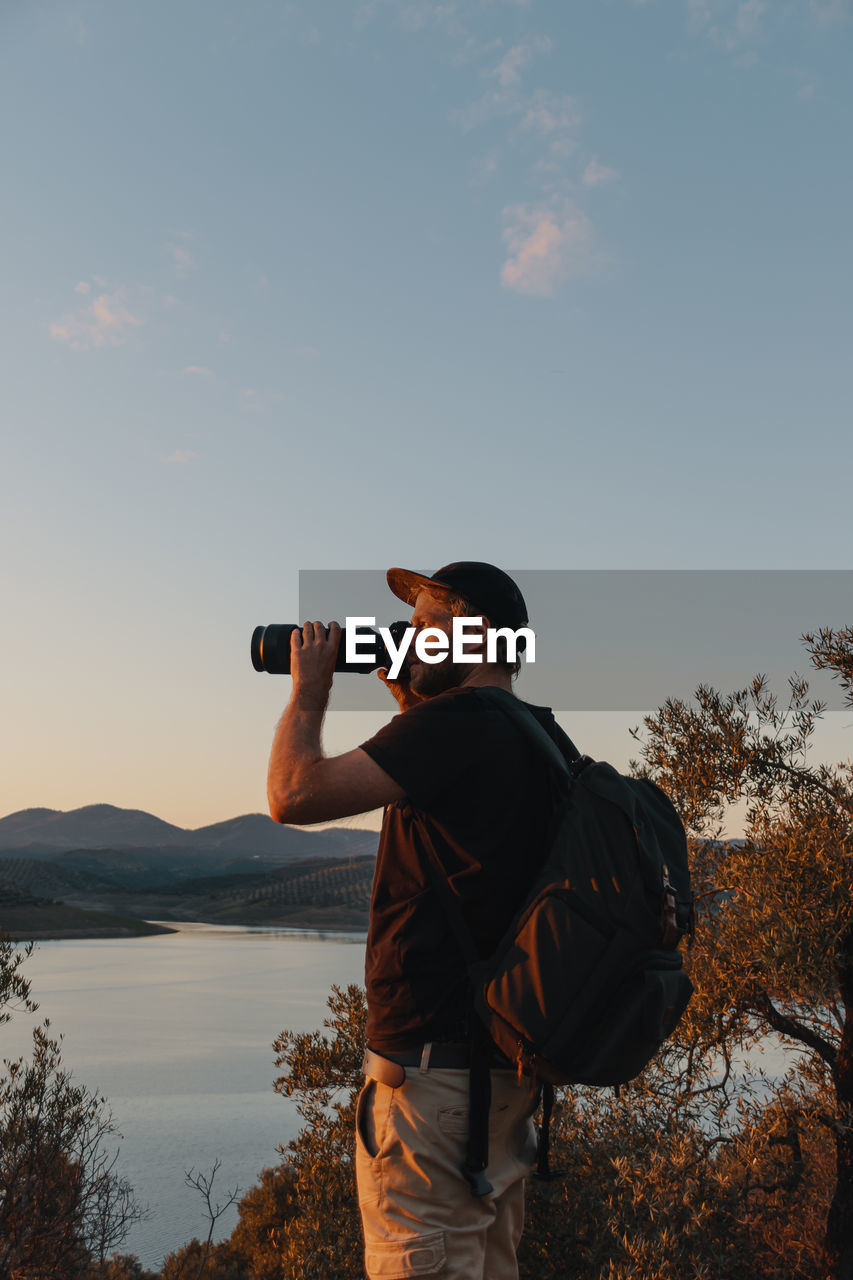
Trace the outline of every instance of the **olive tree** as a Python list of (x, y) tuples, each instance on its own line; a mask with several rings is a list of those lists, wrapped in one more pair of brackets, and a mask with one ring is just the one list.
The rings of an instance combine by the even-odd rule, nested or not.
[[(641, 769), (661, 784), (678, 806), (693, 838), (694, 876), (706, 926), (706, 940), (697, 950), (696, 993), (687, 1018), (699, 1054), (716, 1055), (728, 1074), (737, 1057), (773, 1036), (790, 1050), (791, 1073), (778, 1092), (779, 1113), (792, 1161), (789, 1177), (805, 1164), (823, 1162), (828, 1139), (836, 1164), (828, 1188), (829, 1205), (820, 1259), (812, 1273), (839, 1280), (853, 1278), (853, 768), (849, 761), (835, 765), (813, 762), (813, 735), (826, 703), (811, 698), (806, 680), (792, 676), (786, 697), (780, 701), (760, 675), (748, 687), (728, 695), (702, 685), (691, 703), (673, 699), (645, 720)], [(813, 667), (830, 672), (844, 689), (847, 704), (853, 707), (853, 627), (803, 636)], [(736, 801), (746, 802), (745, 839), (733, 842), (720, 840), (727, 809)]]
[[(122, 1242), (131, 1224), (143, 1215), (127, 1182), (115, 1172), (117, 1154), (111, 1147), (116, 1130), (105, 1100), (75, 1082), (62, 1066), (60, 1042), (51, 1036), (48, 1022), (34, 1030), (31, 1059), (3, 1060), (0, 1076), (0, 1275), (16, 1280), (83, 1280)], [(14, 1007), (32, 1012), (37, 1008), (21, 966), (32, 951), (32, 943), (21, 947), (0, 937), (0, 1023), (7, 1022)]]
[(62, 1067), (59, 1041), (50, 1037), (47, 1024), (34, 1030), (32, 1058), (4, 1062), (5, 1076), (0, 1082), (0, 1273), (14, 1280), (60, 1280), (86, 1276), (91, 1263), (104, 1260), (123, 1240), (131, 1224), (142, 1216), (128, 1183), (115, 1172), (117, 1154), (110, 1145), (116, 1130), (105, 1101), (74, 1081)]
[(28, 943), (21, 947), (12, 940), (7, 938), (0, 931), (0, 1025), (9, 1021), (16, 1006), (34, 1012), (38, 1006), (30, 999), (30, 984), (21, 971), (24, 962), (32, 952), (34, 944)]
[(297, 1110), (306, 1125), (284, 1149), (284, 1191), (288, 1210), (277, 1226), (277, 1244), (283, 1276), (291, 1280), (324, 1280), (333, 1275), (340, 1280), (363, 1280), (362, 1244), (354, 1175), (354, 1122), (356, 1097), (363, 1081), (362, 1070), (366, 1029), (366, 1005), (363, 990), (352, 983), (344, 991), (334, 985), (328, 1003), (330, 1012), (323, 1025), (332, 1034), (283, 1031), (274, 1043), (277, 1067), (284, 1072), (275, 1082), (275, 1089), (283, 1095), (297, 1098)]

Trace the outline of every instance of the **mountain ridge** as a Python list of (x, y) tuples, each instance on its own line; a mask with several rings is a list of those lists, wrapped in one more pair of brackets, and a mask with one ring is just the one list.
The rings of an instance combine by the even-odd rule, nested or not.
[(288, 857), (300, 852), (304, 854), (322, 836), (346, 843), (350, 839), (359, 844), (364, 836), (379, 836), (369, 829), (345, 826), (326, 828), (320, 831), (280, 825), (263, 813), (246, 814), (196, 828), (182, 828), (143, 810), (122, 808), (107, 804), (93, 804), (66, 811), (41, 807), (19, 810), (0, 818), (0, 852), (60, 852), (87, 849), (181, 849), (227, 853)]

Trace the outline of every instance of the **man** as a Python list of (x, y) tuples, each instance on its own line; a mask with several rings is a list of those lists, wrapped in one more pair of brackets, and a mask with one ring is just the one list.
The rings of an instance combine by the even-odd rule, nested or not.
[[(366, 959), (368, 1026), (367, 1078), (357, 1108), (356, 1173), (369, 1279), (437, 1274), (452, 1280), (515, 1280), (523, 1214), (523, 1180), (535, 1161), (535, 1088), (493, 1050), (490, 1061), (487, 1182), (465, 1167), (469, 1136), (469, 1074), (473, 1027), (467, 966), (427, 860), (426, 845), (433, 845), (479, 955), (490, 956), (522, 902), (543, 857), (552, 804), (549, 775), (512, 721), (477, 692), (486, 685), (511, 691), (516, 662), (485, 660), (488, 627), (518, 629), (527, 624), (527, 608), (515, 582), (494, 565), (459, 561), (427, 577), (397, 568), (387, 572), (391, 591), (414, 607), (412, 626), (451, 635), (454, 616), (482, 619), (468, 648), (479, 662), (428, 664), (410, 656), (408, 678), (386, 682), (402, 712), (361, 747), (337, 757), (323, 757), (319, 733), (329, 694), (341, 628), (307, 623), (291, 639), (292, 696), (276, 732), (269, 767), (270, 813), (279, 823), (314, 823), (386, 806), (374, 879)], [(546, 708), (530, 709), (569, 754), (577, 754)]]

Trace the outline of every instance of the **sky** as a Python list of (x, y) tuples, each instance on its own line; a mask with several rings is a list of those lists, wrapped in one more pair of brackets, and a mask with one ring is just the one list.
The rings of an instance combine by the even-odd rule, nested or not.
[[(109, 802), (192, 827), (265, 808), (266, 758), (290, 680), (254, 673), (247, 652), (255, 624), (296, 620), (300, 570), (432, 569), (454, 559), (481, 559), (519, 570), (850, 569), (853, 565), (850, 392), (852, 203), (850, 66), (853, 7), (847, 0), (375, 0), (315, 4), (209, 0), (2, 0), (0, 7), (1, 224), (5, 254), (0, 299), (2, 592), (0, 811)], [(587, 752), (625, 764), (637, 715), (608, 710), (559, 717)], [(385, 713), (330, 712), (326, 749), (347, 750), (372, 733)], [(851, 715), (831, 713), (821, 749), (849, 756)], [(763, 667), (759, 651), (743, 682)]]

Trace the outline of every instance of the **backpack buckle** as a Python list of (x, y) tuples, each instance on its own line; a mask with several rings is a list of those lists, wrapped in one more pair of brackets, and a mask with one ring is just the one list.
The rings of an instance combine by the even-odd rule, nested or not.
[(476, 1197), (483, 1197), (492, 1193), (494, 1189), (492, 1185), (488, 1180), (484, 1169), (475, 1169), (466, 1162), (461, 1167), (461, 1171), (469, 1185), (472, 1195)]
[(660, 915), (660, 922), (663, 945), (668, 946), (676, 946), (680, 939), (681, 935), (677, 919), (677, 901), (675, 889), (669, 878), (669, 867), (664, 863), (661, 869), (663, 896)]

